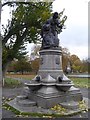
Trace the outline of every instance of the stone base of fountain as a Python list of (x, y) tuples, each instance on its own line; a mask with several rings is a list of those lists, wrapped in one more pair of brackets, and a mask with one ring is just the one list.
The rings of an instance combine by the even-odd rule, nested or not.
[(61, 49), (57, 48), (58, 49), (51, 49), (41, 50), (40, 53), (40, 67), (38, 73), (38, 74), (34, 79), (29, 82), (31, 83), (25, 83), (25, 90), (24, 95), (18, 96), (17, 97), (14, 101), (16, 101), (17, 106), (26, 107), (34, 107), (36, 106), (38, 108), (49, 109), (53, 107), (58, 104), (69, 109), (73, 108), (74, 110), (78, 109), (78, 102), (83, 100), (83, 97), (81, 92), (79, 88), (74, 87), (74, 85), (72, 81), (64, 75), (62, 68), (62, 53)]
[[(58, 116), (62, 117), (60, 116), (66, 116), (71, 115), (69, 116), (79, 113), (88, 109), (90, 109), (89, 102), (90, 104), (90, 100), (87, 98), (83, 98), (83, 99), (85, 102), (86, 107), (81, 109), (79, 106), (79, 103), (77, 102), (72, 101), (60, 103), (60, 106), (66, 110), (62, 112), (63, 111), (53, 110), (51, 109), (53, 108), (46, 109), (42, 107), (35, 105), (36, 103), (33, 102), (29, 100), (29, 102), (28, 102), (26, 98), (25, 101), (21, 100), (23, 102), (20, 104), (17, 103), (17, 99), (16, 98), (7, 103), (8, 105), (12, 107), (18, 111), (23, 114), (29, 115), (30, 113), (30, 116), (34, 114), (35, 113), (37, 113), (37, 117), (39, 115), (43, 117), (43, 114), (45, 116), (50, 115), (48, 116), (52, 116), (52, 113), (54, 117), (54, 114), (56, 118), (56, 116), (60, 117)], [(88, 119), (88, 114), (87, 117)], [(31, 105), (30, 103), (31, 102)]]
[[(32, 106), (37, 105), (38, 107), (42, 107), (46, 109), (49, 108), (50, 108), (56, 105), (61, 103), (65, 103), (66, 102), (68, 106), (68, 103), (71, 101), (78, 102), (82, 100), (82, 98), (83, 100), (82, 95), (79, 89), (74, 87), (72, 83), (68, 85), (69, 84), (53, 83), (41, 83), (37, 84), (36, 82), (36, 85), (38, 85), (38, 87), (34, 89), (35, 82), (34, 84), (31, 83), (31, 84), (26, 83), (25, 85), (29, 87), (25, 87), (25, 94), (28, 96), (24, 97), (26, 96), (22, 96), (20, 97), (22, 98), (18, 99), (19, 96), (17, 96), (17, 103), (21, 103), (19, 102), (26, 100), (30, 100), (32, 104)], [(34, 86), (34, 88), (33, 86), (32, 88), (32, 84)], [(31, 107), (31, 105), (29, 102), (28, 105), (30, 104)], [(23, 107), (23, 102), (22, 105)], [(33, 103), (34, 101), (34, 105)]]

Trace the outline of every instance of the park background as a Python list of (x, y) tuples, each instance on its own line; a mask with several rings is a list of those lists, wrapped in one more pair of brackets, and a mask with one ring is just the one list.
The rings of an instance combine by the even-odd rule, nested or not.
[[(68, 2), (62, 1), (64, 2), (59, 1), (59, 5), (57, 1), (59, 0), (56, 0), (53, 4), (53, 12), (55, 11), (60, 12), (65, 8), (64, 14), (68, 17), (66, 22), (65, 23), (66, 30), (65, 28), (62, 33), (59, 36), (60, 40), (60, 44), (63, 48), (63, 54), (62, 58), (63, 62), (63, 70), (67, 75), (70, 74), (86, 74), (90, 73), (90, 60), (88, 54), (88, 25), (87, 21), (88, 11), (88, 1), (86, 0), (77, 0), (73, 2), (70, 0), (66, 1)], [(3, 77), (5, 81), (4, 80), (3, 88), (17, 88), (22, 86), (24, 80), (32, 80), (38, 72), (40, 59), (39, 58), (39, 53), (40, 45), (36, 43), (33, 46), (33, 43), (30, 44), (26, 43), (22, 45), (26, 45), (26, 49), (22, 50), (24, 48), (22, 47), (21, 51), (17, 52), (17, 48), (12, 51), (9, 49), (9, 45), (11, 45), (10, 47), (13, 48), (13, 43), (10, 43), (10, 38), (9, 40), (9, 42), (8, 42), (4, 44), (7, 49), (8, 47), (9, 51), (8, 53), (6, 48), (6, 50), (4, 51), (1, 52), (4, 53), (5, 53), (2, 59), (7, 61), (12, 56), (13, 60), (10, 60), (4, 75)], [(12, 19), (12, 12), (13, 6), (9, 5), (11, 6), (6, 7), (5, 5), (7, 13), (4, 11), (4, 6), (1, 15), (1, 21), (2, 25), (5, 24), (1, 27), (7, 29), (6, 33), (7, 32), (8, 34), (8, 30), (10, 30), (12, 26), (8, 26), (8, 25), (12, 25), (8, 23), (7, 17), (8, 18)], [(73, 79), (75, 85), (84, 88), (82, 87), (86, 88), (90, 87), (88, 83), (88, 78), (72, 78), (72, 81)], [(29, 51), (29, 53), (19, 59), (14, 57), (11, 55), (17, 55), (15, 54), (20, 52), (22, 51), (24, 52)], [(21, 11), (20, 13), (20, 9), (22, 9), (22, 4), (21, 7), (19, 10), (19, 14), (16, 14), (17, 18), (21, 19), (23, 12)], [(2, 41), (5, 37), (5, 32), (6, 31), (2, 32)], [(67, 71), (68, 66), (70, 69), (69, 74)], [(7, 26), (6, 24), (4, 21), (4, 20), (7, 22)], [(4, 64), (2, 65), (5, 65), (5, 61), (3, 62)], [(18, 18), (18, 15), (22, 15), (20, 16)], [(33, 15), (31, 13), (31, 15), (30, 17)], [(11, 13), (11, 14), (9, 13), (10, 11)], [(30, 18), (29, 20), (30, 23)], [(32, 39), (34, 38), (33, 36)], [(11, 40), (12, 42), (12, 37)], [(71, 13), (72, 11), (72, 15)]]

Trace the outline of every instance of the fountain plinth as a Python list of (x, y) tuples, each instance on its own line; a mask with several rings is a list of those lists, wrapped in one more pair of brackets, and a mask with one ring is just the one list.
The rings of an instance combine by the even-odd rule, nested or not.
[(51, 49), (41, 50), (40, 53), (40, 67), (38, 73), (38, 75), (29, 83), (25, 83), (25, 87), (26, 85), (28, 88), (28, 92), (27, 97), (30, 101), (34, 101), (38, 107), (39, 106), (45, 108), (50, 108), (56, 105), (57, 104), (63, 103), (67, 101), (69, 102), (70, 100), (76, 102), (81, 101), (82, 99), (82, 95), (79, 89), (74, 87), (74, 85), (72, 81), (64, 75), (62, 68), (62, 53), (61, 49), (57, 48), (53, 48), (55, 49)]

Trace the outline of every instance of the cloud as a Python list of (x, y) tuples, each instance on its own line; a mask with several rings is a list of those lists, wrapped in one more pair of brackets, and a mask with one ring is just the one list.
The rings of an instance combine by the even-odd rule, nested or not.
[(82, 60), (83, 59), (87, 59), (88, 57), (88, 47), (78, 46), (73, 46), (75, 47), (71, 46), (73, 47), (70, 46), (70, 49), (69, 49), (71, 53), (71, 54), (75, 54), (76, 55)]
[(60, 42), (63, 47), (67, 47), (70, 51), (70, 52), (77, 55), (80, 55), (78, 56), (82, 58), (80, 59), (87, 58), (88, 54), (88, 0), (55, 0), (53, 4), (53, 11), (56, 12), (54, 11), (60, 12), (65, 8), (64, 16), (65, 15), (67, 15), (67, 20), (65, 24), (66, 26), (66, 30), (62, 30), (64, 31), (59, 35), (59, 38), (61, 42)]
[(2, 7), (1, 16), (1, 24), (7, 25), (5, 24), (7, 24), (7, 20), (11, 18), (11, 16), (9, 12), (10, 12), (10, 7), (6, 6), (3, 8)]
[(59, 36), (60, 40), (61, 38), (61, 43), (69, 45), (68, 44), (75, 46), (73, 45), (82, 46), (87, 46), (88, 44), (88, 30), (85, 26), (85, 29), (84, 27), (80, 27), (76, 26), (77, 27), (72, 27), (69, 29), (63, 30), (63, 31)]

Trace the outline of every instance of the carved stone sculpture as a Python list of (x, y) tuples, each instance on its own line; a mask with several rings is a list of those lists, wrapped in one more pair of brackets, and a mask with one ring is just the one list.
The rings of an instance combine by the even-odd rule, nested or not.
[(59, 31), (62, 30), (62, 25), (61, 25), (58, 17), (58, 13), (56, 11), (51, 18), (47, 20), (43, 26), (42, 25), (41, 33), (42, 39), (43, 37), (42, 43), (42, 47), (43, 49), (46, 48), (58, 47), (59, 46), (58, 31), (59, 28), (60, 30)]

